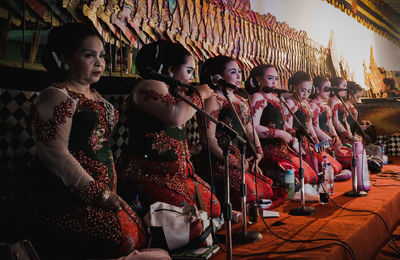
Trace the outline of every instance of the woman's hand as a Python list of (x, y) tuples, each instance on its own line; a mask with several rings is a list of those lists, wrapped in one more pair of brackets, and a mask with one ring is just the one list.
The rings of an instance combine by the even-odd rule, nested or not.
[(362, 137), (356, 134), (355, 133), (354, 139), (355, 137), (355, 142), (362, 142), (363, 141)]
[(127, 210), (128, 206), (128, 205), (119, 195), (112, 191), (108, 190), (104, 190), (102, 195), (100, 199), (95, 204), (101, 208), (116, 211)]
[(254, 161), (254, 159), (252, 155), (248, 160), (253, 162), (251, 167), (251, 171), (255, 172), (259, 172), (259, 171), (263, 172), (261, 170), (258, 165), (259, 165), (259, 163), (262, 159), (263, 158), (263, 154), (261, 153), (257, 153), (257, 157)]
[(342, 148), (342, 143), (339, 137), (337, 136), (333, 138), (335, 138), (335, 140), (334, 147), (339, 150), (340, 150), (341, 146)]
[(205, 100), (211, 97), (211, 96), (215, 96), (217, 94), (206, 84), (201, 85), (195, 86), (195, 87), (199, 92), (202, 99)]
[(351, 141), (353, 140), (353, 135), (349, 132), (346, 131), (344, 134), (345, 138)]
[[(297, 138), (294, 138), (293, 141), (292, 146), (296, 153), (299, 154), (299, 143)], [(303, 148), (302, 150), (302, 155), (305, 155), (306, 154)]]
[(282, 140), (287, 144), (291, 142), (294, 138), (293, 137), (290, 133), (287, 132), (282, 130), (278, 130), (277, 132), (276, 130), (276, 137)]

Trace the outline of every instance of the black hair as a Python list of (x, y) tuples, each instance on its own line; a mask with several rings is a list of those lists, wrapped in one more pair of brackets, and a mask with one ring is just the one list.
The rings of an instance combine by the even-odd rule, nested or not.
[(276, 68), (272, 65), (266, 64), (262, 64), (257, 66), (250, 71), (250, 74), (245, 83), (245, 88), (248, 93), (249, 94), (253, 94), (257, 92), (258, 92), (260, 86), (259, 86), (257, 81), (256, 78), (259, 77), (263, 77), (266, 72), (267, 69), (272, 68)]
[(233, 61), (237, 62), (232, 58), (227, 56), (221, 55), (215, 57), (207, 59), (204, 63), (201, 68), (200, 77), (200, 83), (204, 84), (208, 84), (211, 88), (215, 89), (214, 85), (211, 81), (211, 77), (218, 74), (222, 76), (223, 73), (228, 63)]
[(293, 86), (295, 86), (301, 83), (307, 81), (311, 81), (312, 83), (312, 79), (310, 74), (306, 72), (302, 71), (298, 71), (290, 77), (288, 81), (288, 83), (289, 89), (293, 90)]
[(386, 85), (390, 85), (389, 86), (391, 90), (395, 89), (395, 82), (394, 78), (389, 78), (387, 77), (383, 79), (383, 83)]
[(359, 84), (353, 81), (348, 81), (347, 83), (347, 87), (348, 91), (347, 98), (351, 98), (350, 97), (358, 92), (362, 91), (363, 89)]
[(180, 44), (164, 40), (160, 40), (143, 46), (139, 51), (136, 58), (136, 67), (140, 75), (144, 75), (149, 66), (152, 70), (158, 71), (162, 67), (160, 72), (167, 75), (168, 69), (171, 66), (175, 68), (181, 66), (187, 62), (187, 57), (191, 57), (191, 53)]
[(102, 42), (102, 37), (98, 33), (93, 27), (87, 24), (79, 23), (69, 23), (58, 27), (53, 28), (48, 35), (47, 42), (42, 55), (42, 63), (48, 72), (50, 72), (54, 80), (62, 80), (65, 75), (65, 71), (61, 63), (60, 59), (61, 55), (70, 55), (80, 47), (82, 43), (87, 37), (92, 36), (97, 36)]
[(330, 78), (330, 82), (332, 87), (338, 87), (341, 83), (342, 82), (346, 80), (342, 77), (332, 77), (334, 78)]
[[(321, 89), (323, 83), (328, 81), (329, 83), (329, 79), (325, 77), (319, 76), (317, 76), (313, 78), (313, 85), (315, 89), (315, 90), (317, 89)], [(315, 99), (317, 96), (317, 92), (316, 90), (310, 97), (310, 99)]]
[[(346, 80), (342, 77), (334, 77), (329, 79), (331, 84), (331, 87), (337, 87), (344, 81)], [(334, 94), (336, 93), (332, 92), (330, 93), (330, 97), (332, 97), (336, 95)]]

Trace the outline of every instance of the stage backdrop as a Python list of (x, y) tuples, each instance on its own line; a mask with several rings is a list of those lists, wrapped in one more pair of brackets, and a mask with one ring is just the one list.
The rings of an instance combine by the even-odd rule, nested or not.
[(394, 42), (369, 29), (352, 17), (343, 12), (326, 1), (318, 0), (309, 0), (305, 1), (291, 0), (250, 0), (253, 11), (263, 14), (269, 13), (275, 16), (280, 21), (284, 21), (298, 30), (302, 30), (307, 31), (308, 37), (321, 44), (327, 48), (331, 30), (334, 31), (336, 46), (339, 58), (343, 57), (349, 64), (351, 72), (354, 72), (354, 80), (364, 86), (363, 60), (367, 65), (370, 64), (370, 48), (373, 47), (376, 64), (390, 71), (400, 71), (400, 46), (395, 44)]

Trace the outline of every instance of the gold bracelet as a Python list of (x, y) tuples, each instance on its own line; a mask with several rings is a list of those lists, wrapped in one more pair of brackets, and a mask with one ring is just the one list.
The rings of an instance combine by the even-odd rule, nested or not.
[(110, 190), (106, 189), (104, 189), (101, 197), (102, 199), (102, 201), (107, 201), (109, 198), (111, 193)]

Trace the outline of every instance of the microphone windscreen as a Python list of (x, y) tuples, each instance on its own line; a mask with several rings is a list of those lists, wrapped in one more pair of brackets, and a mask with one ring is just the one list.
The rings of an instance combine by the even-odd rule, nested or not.
[(219, 81), (224, 79), (222, 77), (222, 76), (218, 74), (211, 76), (211, 82), (214, 86), (218, 86), (219, 85)]

